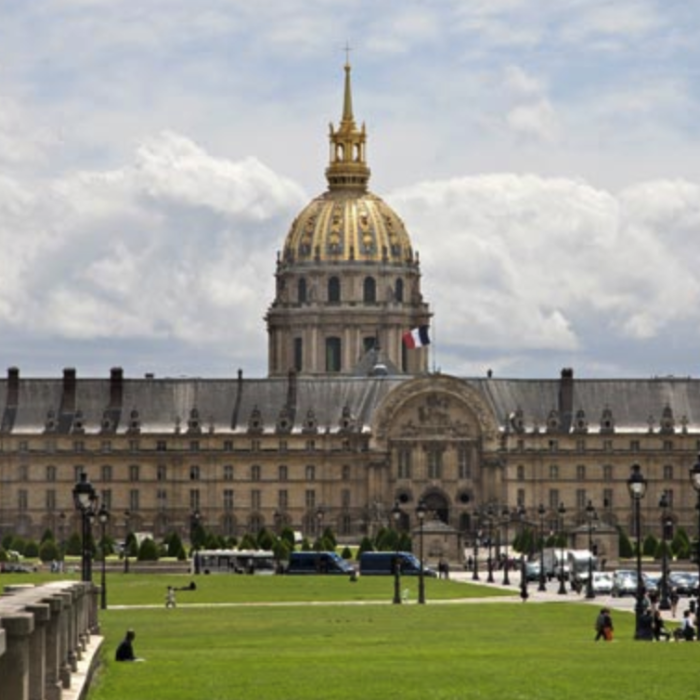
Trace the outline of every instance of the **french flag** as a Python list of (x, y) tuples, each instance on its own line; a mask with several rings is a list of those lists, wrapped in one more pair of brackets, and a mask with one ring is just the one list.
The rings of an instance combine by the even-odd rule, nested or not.
[(430, 340), (428, 332), (430, 328), (426, 325), (412, 329), (403, 334), (402, 338), (405, 346), (409, 349), (419, 348), (430, 344)]

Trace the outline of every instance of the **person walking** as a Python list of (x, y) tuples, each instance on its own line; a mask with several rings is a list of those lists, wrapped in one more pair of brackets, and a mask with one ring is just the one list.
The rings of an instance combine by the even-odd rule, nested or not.
[(609, 608), (606, 607), (601, 609), (596, 619), (595, 627), (596, 631), (596, 636), (594, 640), (596, 642), (603, 638), (606, 641), (613, 641), (613, 632), (614, 628), (611, 613)]
[(172, 586), (168, 586), (166, 595), (165, 608), (176, 608), (176, 600), (175, 591)]

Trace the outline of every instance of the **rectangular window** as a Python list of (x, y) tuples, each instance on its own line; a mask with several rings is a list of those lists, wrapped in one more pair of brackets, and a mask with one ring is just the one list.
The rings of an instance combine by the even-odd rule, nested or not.
[(46, 496), (45, 507), (47, 511), (52, 512), (56, 509), (56, 494), (55, 490), (51, 489), (46, 491)]
[(232, 452), (234, 448), (233, 441), (231, 440), (225, 440), (223, 444), (223, 451), (228, 452)]
[(523, 465), (518, 465), (516, 471), (516, 477), (517, 481), (524, 481), (525, 479), (525, 470)]
[(410, 479), (412, 470), (411, 467), (411, 451), (407, 448), (400, 448), (398, 452), (398, 479)]
[(167, 480), (167, 466), (163, 464), (159, 464), (157, 467), (157, 481), (162, 482)]
[(550, 479), (553, 480), (557, 480), (559, 477), (559, 472), (558, 465), (550, 465), (549, 469)]
[(199, 489), (191, 489), (189, 493), (190, 509), (193, 512), (199, 510), (200, 506), (200, 493)]
[(190, 451), (193, 452), (198, 452), (200, 448), (200, 444), (199, 441), (190, 441)]
[(111, 490), (107, 489), (108, 490), (102, 490), (101, 494), (102, 502), (107, 510), (110, 511), (112, 510), (112, 494)]
[(197, 465), (192, 465), (190, 468), (190, 480), (192, 481), (196, 481), (200, 480), (200, 467)]
[(639, 452), (640, 450), (640, 441), (638, 440), (634, 440), (630, 441), (630, 451), (635, 452)]
[(258, 465), (252, 465), (251, 468), (250, 475), (251, 481), (257, 482), (261, 480), (261, 467)]
[(161, 512), (167, 510), (167, 491), (164, 489), (157, 489), (157, 509)]
[(256, 489), (251, 491), (251, 509), (256, 511), (261, 509), (261, 491)]
[(138, 482), (140, 479), (140, 470), (139, 465), (130, 465), (129, 470), (129, 480), (132, 482)]
[(158, 440), (156, 444), (156, 451), (163, 452), (167, 451), (167, 444), (166, 440)]
[(603, 480), (610, 483), (613, 479), (613, 470), (612, 465), (607, 464), (603, 466)]
[(46, 467), (46, 481), (49, 482), (55, 482), (56, 480), (56, 467), (52, 465), (50, 465)]
[(228, 511), (232, 511), (234, 508), (234, 491), (231, 489), (225, 489), (223, 493), (223, 504), (224, 510)]
[(674, 493), (673, 489), (666, 489), (666, 494), (667, 498), (668, 508), (672, 510), (674, 507)]
[(549, 489), (549, 507), (553, 510), (557, 510), (560, 503), (560, 495), (558, 489)]
[(224, 481), (233, 481), (234, 477), (234, 472), (233, 465), (224, 465), (223, 470), (223, 477)]
[(285, 465), (280, 465), (278, 469), (278, 480), (281, 482), (286, 482), (288, 479), (288, 467)]
[(306, 443), (306, 450), (309, 451), (315, 451), (316, 447), (315, 442), (315, 440), (307, 440)]
[(306, 480), (309, 481), (314, 481), (315, 479), (315, 466), (313, 465), (307, 465), (305, 471)]
[(523, 489), (518, 489), (517, 492), (517, 504), (520, 506), (524, 506), (525, 500), (525, 490)]
[(23, 440), (19, 442), (18, 451), (22, 453), (25, 453), (29, 451), (28, 442), (29, 441)]
[(280, 490), (278, 493), (278, 507), (284, 510), (288, 508), (288, 490)]
[(108, 441), (102, 441), (101, 446), (101, 451), (104, 453), (108, 453), (112, 451), (112, 445), (111, 441), (106, 440)]
[(138, 489), (131, 489), (129, 493), (129, 509), (132, 514), (139, 511), (139, 495), (140, 493)]
[(306, 490), (305, 495), (305, 505), (307, 509), (315, 508), (316, 503), (315, 490)]
[(663, 443), (663, 451), (664, 451), (668, 452), (673, 451), (673, 441), (669, 440), (664, 440)]
[(585, 481), (586, 479), (586, 466), (581, 464), (579, 464), (576, 468), (576, 477), (578, 481)]
[(278, 451), (284, 453), (288, 451), (288, 442), (285, 440), (280, 440), (279, 443)]
[(74, 481), (76, 482), (80, 481), (81, 477), (81, 476), (85, 471), (84, 466), (80, 465), (75, 465), (74, 468)]
[(328, 337), (326, 340), (326, 372), (332, 373), (341, 371), (341, 339), (337, 337)]
[(603, 450), (608, 452), (612, 452), (613, 450), (613, 441), (611, 440), (604, 440), (603, 443)]
[(427, 452), (428, 470), (428, 479), (438, 480), (442, 478), (442, 450), (439, 448), (429, 448)]
[(18, 480), (21, 482), (25, 482), (29, 481), (29, 468), (27, 464), (23, 464), (19, 466), (18, 473)]
[(549, 440), (549, 450), (550, 452), (554, 452), (558, 450), (558, 441), (553, 439)]
[(294, 359), (293, 363), (294, 369), (298, 372), (303, 371), (303, 339), (299, 337), (294, 338)]
[(139, 440), (133, 439), (129, 441), (129, 448), (130, 452), (134, 453), (138, 452), (140, 448), (140, 444)]
[(18, 509), (21, 511), (26, 511), (28, 508), (28, 492), (23, 489), (18, 491)]
[(85, 451), (85, 446), (83, 441), (74, 441), (73, 446), (73, 451), (76, 453), (81, 453)]
[(674, 465), (668, 464), (663, 466), (663, 477), (665, 481), (672, 481), (673, 479), (673, 475), (674, 471), (673, 466)]
[(252, 439), (251, 442), (251, 451), (255, 452), (260, 451), (261, 445), (260, 440), (256, 439)]
[(576, 451), (579, 452), (585, 452), (586, 448), (586, 443), (584, 439), (577, 439), (576, 444)]
[(341, 503), (343, 508), (349, 508), (351, 504), (351, 491), (348, 489), (343, 489), (341, 492)]
[(461, 445), (458, 449), (457, 455), (458, 461), (458, 479), (471, 479), (471, 450), (469, 446)]
[(614, 492), (613, 489), (603, 489), (603, 505), (605, 509), (612, 509), (614, 506), (614, 501), (613, 496)]
[(579, 509), (583, 509), (586, 507), (587, 503), (586, 490), (584, 489), (576, 489), (576, 507)]
[(351, 470), (349, 465), (343, 465), (342, 470), (342, 480), (345, 481), (349, 481), (351, 477)]

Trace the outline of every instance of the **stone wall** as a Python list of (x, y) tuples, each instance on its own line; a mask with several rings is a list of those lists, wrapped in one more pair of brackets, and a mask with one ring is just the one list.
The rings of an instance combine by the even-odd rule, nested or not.
[(55, 582), (43, 585), (6, 585), (0, 600), (0, 673), (3, 700), (71, 700), (83, 697), (99, 656), (98, 652), (101, 644), (97, 615), (97, 588), (90, 583), (74, 582)]

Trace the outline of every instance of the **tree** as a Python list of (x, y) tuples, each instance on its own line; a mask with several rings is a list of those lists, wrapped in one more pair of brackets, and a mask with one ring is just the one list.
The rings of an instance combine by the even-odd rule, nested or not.
[(630, 558), (634, 556), (635, 551), (627, 535), (620, 528), (618, 538), (619, 536), (619, 551), (620, 557), (625, 558)]
[(288, 543), (291, 552), (295, 548), (295, 536), (294, 532), (292, 528), (288, 526), (285, 526), (280, 535), (280, 538), (284, 540)]
[(167, 557), (174, 557), (179, 558), (182, 551), (184, 554), (184, 548), (180, 537), (177, 532), (171, 532), (166, 538), (165, 542), (167, 546), (166, 553)]
[(350, 548), (346, 545), (343, 549), (341, 555), (341, 557), (345, 560), (350, 560), (352, 557), (352, 552)]
[(81, 539), (77, 532), (71, 534), (66, 542), (65, 550), (68, 555), (78, 556), (82, 554), (82, 546)]
[(139, 552), (139, 547), (138, 542), (134, 533), (129, 531), (125, 541), (125, 546), (128, 556), (133, 557), (137, 557)]
[(642, 544), (642, 553), (644, 556), (651, 557), (654, 555), (658, 547), (658, 543), (656, 539), (653, 534), (647, 535)]
[(276, 540), (276, 536), (267, 529), (263, 528), (258, 534), (257, 541), (257, 545), (259, 549), (266, 550), (272, 550), (274, 546)]
[(18, 536), (14, 536), (11, 541), (10, 546), (7, 548), (15, 551), (21, 555), (25, 555), (26, 542), (23, 537)]
[(54, 540), (54, 536), (52, 530), (50, 529), (46, 529), (43, 534), (41, 538), (40, 543), (43, 543), (50, 540)]
[(158, 547), (152, 538), (145, 538), (142, 542), (139, 548), (137, 556), (138, 561), (158, 561)]
[(356, 557), (358, 560), (363, 552), (368, 551), (374, 551), (374, 547), (369, 537), (365, 536), (361, 541), (357, 551)]
[(58, 546), (53, 539), (48, 539), (43, 541), (39, 547), (39, 557), (42, 562), (46, 563), (60, 559), (60, 554)]
[(257, 549), (257, 543), (256, 539), (250, 533), (246, 533), (243, 537), (240, 544), (239, 549), (244, 550), (253, 550)]
[(32, 540), (28, 540), (25, 545), (24, 551), (24, 555), (29, 558), (37, 558), (39, 555), (39, 546), (36, 541)]

